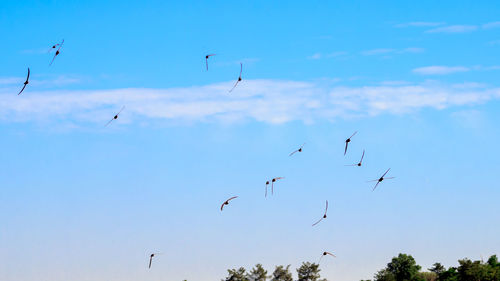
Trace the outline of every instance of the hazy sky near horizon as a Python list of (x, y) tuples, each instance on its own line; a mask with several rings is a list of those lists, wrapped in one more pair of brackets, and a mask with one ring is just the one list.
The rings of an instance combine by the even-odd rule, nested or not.
[[(465, 256), (474, 259), (500, 253), (499, 197), (500, 87), (500, 3), (493, 1), (265, 1), (177, 1), (8, 1), (0, 3), (0, 125), (0, 281), (176, 280), (211, 281), (226, 277), (226, 269), (262, 263), (269, 271), (280, 264), (298, 267), (302, 261), (317, 262), (323, 251), (335, 252), (337, 259), (324, 258), (320, 264), (324, 279), (346, 281), (369, 279), (399, 252), (412, 254), (425, 269), (438, 261), (449, 267)], [(275, 195), (264, 198), (265, 180), (279, 176), (286, 177), (275, 185)], [(370, 180), (378, 178), (387, 168), (395, 179), (384, 181), (373, 193)], [(49, 47), (64, 39), (66, 43), (51, 67)], [(327, 220), (310, 227), (323, 214), (325, 199), (331, 202)], [(243, 63), (243, 80), (232, 93), (227, 93), (238, 77), (239, 63)], [(31, 70), (30, 84), (18, 97), (28, 66)], [(126, 110), (108, 128), (103, 126), (124, 105)], [(220, 203), (234, 195), (240, 196), (220, 213)], [(363, 167), (344, 167), (358, 161), (364, 148), (366, 152)], [(358, 130), (344, 158), (344, 140)], [(151, 252), (159, 252), (151, 270), (146, 269)], [(216, 53), (209, 61), (209, 72), (205, 71), (205, 54)], [(287, 156), (305, 142), (303, 153)]]

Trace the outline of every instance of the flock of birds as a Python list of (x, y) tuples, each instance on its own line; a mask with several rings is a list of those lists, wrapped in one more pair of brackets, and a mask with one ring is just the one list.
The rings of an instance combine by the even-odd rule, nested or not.
[[(49, 50), (49, 52), (56, 50), (49, 65), (52, 65), (54, 61), (59, 54), (64, 43), (64, 38), (60, 43), (52, 45)], [(267, 197), (269, 184), (271, 187), (271, 194), (274, 195), (274, 184), (279, 180), (284, 179), (284, 177), (276, 177), (265, 182), (265, 197)], [(380, 183), (387, 179), (392, 179), (395, 177), (386, 177), (391, 168), (389, 168), (377, 179), (372, 180), (368, 182), (376, 182), (372, 190), (374, 192)], [(240, 63), (240, 72), (237, 80), (229, 92), (230, 94), (235, 89), (242, 80), (243, 63)], [(30, 73), (30, 69), (28, 66), (28, 71), (26, 79), (22, 88), (17, 95), (21, 95), (29, 83)], [(312, 224), (313, 227), (320, 223), (322, 220), (327, 218), (328, 206), (328, 200), (326, 200), (325, 210), (323, 216), (319, 220)], [(345, 140), (344, 157), (347, 153), (349, 144), (351, 140), (357, 133), (357, 131)], [(234, 199), (238, 198), (238, 196), (233, 196), (223, 202), (220, 208), (221, 211)], [(105, 128), (113, 121), (117, 119), (121, 113), (125, 108), (123, 105), (119, 112), (114, 115), (112, 119), (105, 124)], [(289, 156), (293, 156), (294, 154), (303, 152), (305, 142), (297, 149), (289, 154)], [(361, 158), (359, 162), (354, 164), (346, 165), (344, 166), (361, 166), (365, 155), (365, 150), (363, 150)], [(209, 69), (209, 58), (217, 54), (209, 54), (205, 56), (206, 68), (207, 72)], [(148, 268), (151, 268), (152, 264), (153, 258), (161, 253), (152, 253), (149, 258), (149, 263)], [(329, 255), (333, 257), (337, 257), (332, 253), (326, 251), (322, 253), (318, 264), (324, 256)]]

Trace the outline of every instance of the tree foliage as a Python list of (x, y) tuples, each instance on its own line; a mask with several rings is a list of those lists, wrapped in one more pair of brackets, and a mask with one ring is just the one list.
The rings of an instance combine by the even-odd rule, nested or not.
[(281, 265), (280, 266), (276, 266), (276, 267), (271, 277), (271, 281), (293, 281), (292, 273), (289, 271), (290, 265), (286, 266), (288, 267), (285, 267)]

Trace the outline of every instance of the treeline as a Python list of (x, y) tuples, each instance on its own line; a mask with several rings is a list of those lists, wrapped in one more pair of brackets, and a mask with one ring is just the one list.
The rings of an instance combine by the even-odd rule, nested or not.
[[(473, 261), (467, 258), (458, 260), (458, 266), (454, 266), (447, 268), (440, 263), (436, 263), (426, 271), (422, 271), (421, 266), (417, 264), (415, 260), (411, 255), (404, 254), (400, 254), (390, 261), (385, 268), (378, 271), (374, 276), (373, 281), (500, 281), (500, 264), (496, 255), (491, 256), (486, 262), (479, 260)], [(274, 271), (270, 274), (265, 270), (261, 264), (258, 264), (249, 271), (242, 267), (238, 269), (229, 269), (227, 277), (221, 281), (294, 281), (289, 265), (285, 267), (281, 265), (275, 267)], [(327, 281), (327, 279), (321, 279), (319, 265), (314, 263), (304, 262), (297, 270), (297, 281)], [(370, 280), (360, 280), (363, 281), (372, 281)]]
[(446, 268), (441, 263), (436, 263), (426, 271), (421, 271), (421, 266), (417, 265), (412, 255), (400, 254), (391, 260), (384, 269), (377, 272), (374, 277), (374, 281), (500, 281), (500, 264), (496, 255), (491, 256), (486, 262), (479, 260), (473, 261), (467, 258), (458, 260), (458, 266)]
[[(245, 268), (241, 267), (238, 269), (228, 269), (228, 276), (221, 281), (293, 281), (292, 273), (290, 270), (290, 265), (286, 266), (281, 265), (275, 267), (274, 271), (269, 275), (267, 271), (263, 267), (261, 264), (258, 264), (248, 272)], [(314, 263), (305, 262), (297, 269), (298, 281), (328, 281), (325, 279), (321, 279), (319, 265)]]

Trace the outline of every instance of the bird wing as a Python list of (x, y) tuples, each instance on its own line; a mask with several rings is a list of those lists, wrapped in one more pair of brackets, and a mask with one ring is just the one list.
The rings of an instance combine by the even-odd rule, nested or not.
[(222, 212), (223, 210), (223, 208), (224, 206), (227, 201), (224, 201), (226, 202), (222, 203), (220, 210), (221, 209)]
[(24, 84), (22, 88), (18, 94), (19, 95), (23, 92), (26, 86), (26, 84)]
[(380, 177), (382, 178), (389, 172), (390, 168)]
[(365, 150), (363, 150), (362, 156), (360, 162), (358, 163), (362, 163), (365, 153)]
[(208, 58), (206, 58), (206, 69), (208, 72)]
[(64, 38), (61, 43), (62, 44), (59, 44), (58, 52), (60, 49), (61, 49), (64, 43)]
[(242, 69), (242, 64), (240, 61), (240, 72), (239, 76), (241, 79)]
[(53, 58), (50, 64), (49, 63), (49, 67), (53, 62), (55, 59), (57, 55), (57, 52), (53, 57)]
[(228, 92), (232, 92), (238, 84), (239, 83), (239, 79), (234, 85), (230, 91)]
[(239, 196), (234, 196), (230, 198), (226, 201), (229, 202), (231, 200), (232, 200), (238, 197)]
[(357, 132), (356, 130), (353, 134), (353, 135), (350, 136), (349, 139), (356, 135), (357, 133)]
[(150, 256), (149, 264), (149, 268), (151, 268), (152, 260), (153, 256)]
[(27, 76), (26, 81), (29, 81), (30, 73), (30, 69), (28, 66), (28, 72)]
[(293, 152), (288, 155), (291, 156), (297, 152), (299, 151), (297, 150), (293, 151)]
[(118, 115), (124, 110), (125, 106), (122, 106), (122, 108), (120, 110), (116, 115)]
[(334, 257), (337, 257), (335, 255), (329, 252), (327, 252), (325, 253)]
[(373, 189), (371, 190), (374, 191), (376, 189), (380, 182), (380, 181), (377, 180), (377, 182)]
[(346, 141), (345, 149), (344, 154), (345, 157), (346, 153), (348, 146), (348, 142)]
[(396, 177), (385, 177), (387, 178), (383, 178), (386, 179), (394, 179)]
[(322, 218), (313, 224), (311, 225), (314, 226), (318, 224), (318, 223), (322, 221), (323, 217)]
[(328, 208), (328, 202), (326, 199), (326, 203), (325, 214), (326, 215)]
[(106, 123), (105, 127), (107, 127), (114, 119), (113, 117), (111, 120)]

